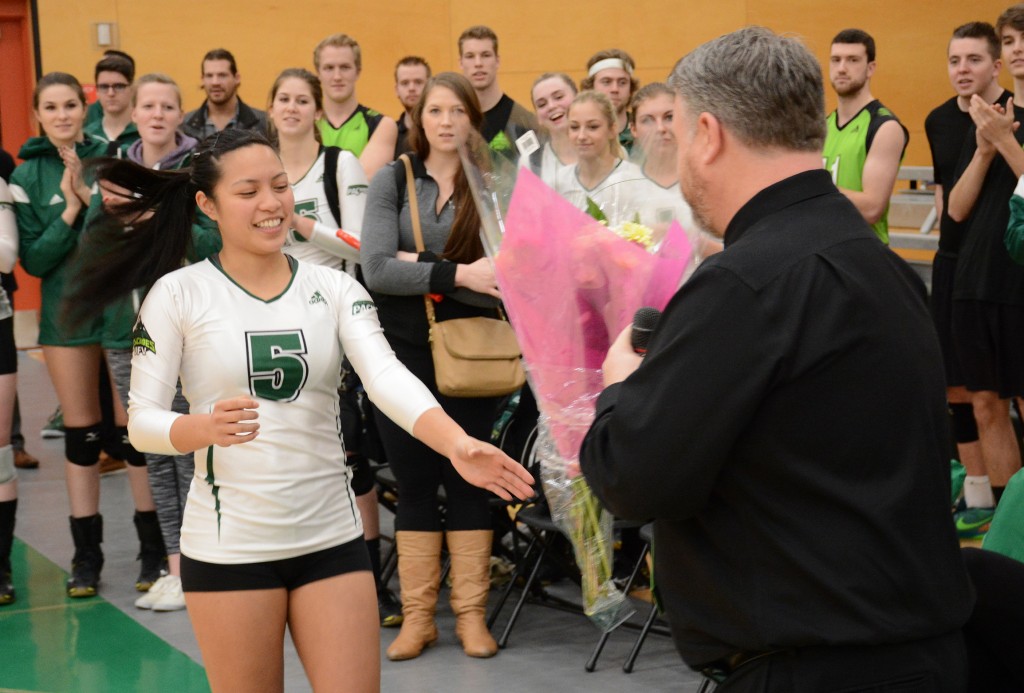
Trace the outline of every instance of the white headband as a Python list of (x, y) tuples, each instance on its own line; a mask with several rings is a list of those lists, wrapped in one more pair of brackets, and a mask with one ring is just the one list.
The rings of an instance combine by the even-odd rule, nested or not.
[(600, 71), (611, 68), (617, 68), (625, 71), (632, 76), (633, 72), (628, 63), (618, 58), (607, 58), (597, 62), (588, 70), (588, 76), (593, 77)]

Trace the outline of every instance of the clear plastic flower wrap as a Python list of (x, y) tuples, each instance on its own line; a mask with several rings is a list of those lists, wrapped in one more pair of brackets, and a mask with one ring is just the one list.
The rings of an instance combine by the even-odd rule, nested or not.
[(492, 258), (504, 305), (522, 350), (529, 381), (541, 413), (538, 446), (542, 483), (554, 521), (572, 542), (580, 570), (584, 611), (599, 628), (609, 630), (633, 613), (628, 601), (612, 580), (613, 553), (612, 516), (602, 508), (579, 471), (579, 448), (594, 418), (595, 402), (603, 388), (601, 366), (610, 344), (629, 323), (638, 307), (664, 308), (692, 264), (693, 252), (689, 238), (677, 222), (666, 223), (655, 229), (635, 225), (650, 210), (626, 209), (616, 201), (613, 214), (600, 221), (570, 203), (526, 168), (517, 169), (511, 161), (476, 149), (463, 149), (463, 161), (482, 220), (481, 236), (486, 253)]

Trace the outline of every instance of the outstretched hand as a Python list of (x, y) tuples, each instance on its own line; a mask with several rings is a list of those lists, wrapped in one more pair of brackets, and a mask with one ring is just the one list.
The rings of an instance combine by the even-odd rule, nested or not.
[(514, 499), (527, 500), (535, 495), (532, 486), (534, 479), (526, 469), (495, 446), (465, 435), (452, 445), (450, 459), (457, 472), (469, 483), (492, 492), (504, 500), (509, 501)]

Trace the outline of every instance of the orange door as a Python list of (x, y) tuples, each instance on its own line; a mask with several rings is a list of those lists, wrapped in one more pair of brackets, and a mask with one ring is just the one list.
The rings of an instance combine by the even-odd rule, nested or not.
[[(8, 0), (0, 0), (0, 65), (2, 69), (0, 80), (0, 146), (14, 157), (23, 143), (37, 132), (31, 106), (31, 96), (34, 82), (31, 54), (31, 43), (27, 3)], [(39, 279), (26, 275), (19, 264), (15, 270), (19, 288), (15, 298), (17, 310), (29, 310), (38, 309), (40, 305)]]

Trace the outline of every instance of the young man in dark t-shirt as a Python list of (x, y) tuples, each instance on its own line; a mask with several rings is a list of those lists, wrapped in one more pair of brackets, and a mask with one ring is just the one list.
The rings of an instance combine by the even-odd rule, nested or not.
[(968, 111), (972, 95), (976, 94), (989, 103), (1005, 103), (1010, 94), (999, 85), (998, 78), (1001, 66), (999, 40), (992, 25), (984, 22), (971, 22), (955, 29), (948, 47), (948, 72), (956, 95), (933, 110), (925, 120), (925, 129), (931, 151), (936, 188), (935, 200), (940, 222), (939, 248), (933, 263), (931, 306), (945, 361), (948, 399), (953, 433), (961, 460), (967, 472), (964, 490), (965, 509), (956, 513), (957, 531), (962, 538), (972, 538), (984, 534), (993, 515), (995, 503), (985, 465), (983, 450), (969, 392), (964, 386), (963, 375), (952, 342), (951, 325), (953, 282), (965, 225), (954, 221), (947, 213), (948, 196), (956, 180), (957, 166), (973, 122)]
[(498, 52), (498, 39), (494, 31), (485, 26), (473, 26), (461, 33), (458, 43), (461, 70), (476, 91), (484, 117), (483, 137), (494, 151), (508, 154), (513, 157), (517, 156), (515, 141), (528, 131), (539, 129), (535, 115), (506, 95), (498, 85), (497, 74), (500, 63)]
[(1007, 481), (1021, 467), (1019, 443), (1009, 418), (1009, 399), (1024, 397), (1024, 360), (1020, 356), (1024, 330), (1024, 268), (1012, 261), (1003, 243), (1009, 217), (1009, 201), (1020, 175), (1024, 173), (1024, 131), (1014, 131), (1014, 121), (1024, 121), (1024, 109), (1009, 105), (1024, 98), (1024, 3), (1009, 7), (999, 18), (996, 29), (1001, 45), (1001, 56), (1014, 79), (1014, 96), (1005, 109), (975, 94), (970, 97), (969, 112), (974, 125), (966, 136), (957, 179), (946, 202), (951, 219), (966, 223), (957, 261), (953, 290), (952, 341), (963, 372), (963, 383), (971, 393), (986, 468), (996, 503)]
[(409, 151), (408, 142), (408, 135), (409, 129), (412, 124), (412, 112), (419, 100), (426, 84), (431, 76), (431, 69), (426, 60), (418, 56), (405, 56), (398, 61), (395, 70), (395, 93), (403, 107), (403, 113), (396, 119), (397, 127), (397, 138), (394, 153), (395, 160), (403, 153)]

